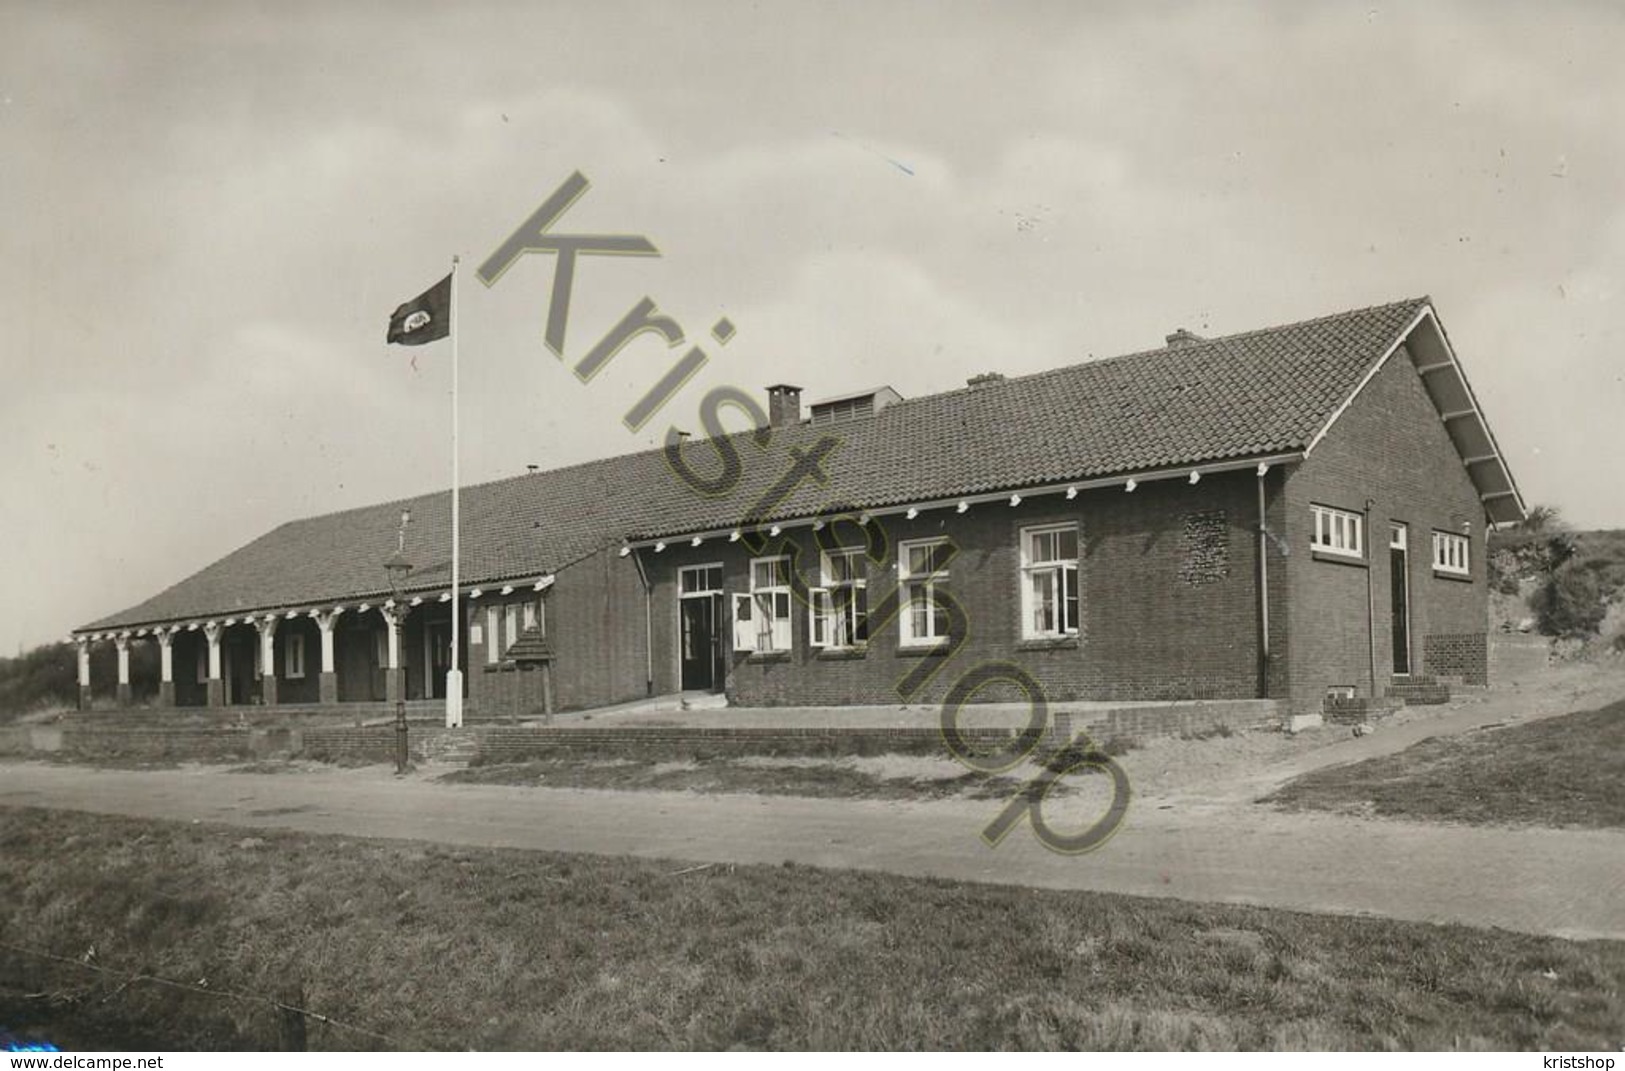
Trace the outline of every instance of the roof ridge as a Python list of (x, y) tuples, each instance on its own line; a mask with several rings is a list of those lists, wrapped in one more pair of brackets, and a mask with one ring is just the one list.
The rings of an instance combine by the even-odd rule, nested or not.
[(1065, 365), (1002, 378), (973, 387), (969, 385), (905, 399), (887, 408), (892, 410), (938, 398), (974, 392), (980, 395), (996, 392), (1017, 384), (1073, 372), (1082, 367), (1098, 368), (1134, 359), (1145, 359), (1161, 354), (1177, 353), (1185, 354), (1208, 347), (1262, 335), (1299, 329), (1332, 321), (1408, 306), (1431, 304), (1430, 296), (1415, 297), (1377, 304), (1306, 319), (1246, 330), (1191, 342), (1179, 347), (1161, 346), (1084, 360)]

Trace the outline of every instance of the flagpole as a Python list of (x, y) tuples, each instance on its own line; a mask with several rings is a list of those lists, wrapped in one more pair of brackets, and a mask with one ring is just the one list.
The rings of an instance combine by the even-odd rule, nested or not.
[(453, 254), (450, 293), (450, 328), (452, 363), (451, 418), (452, 487), (451, 492), (451, 556), (451, 606), (452, 626), (450, 648), (450, 667), (447, 674), (446, 724), (447, 728), (459, 728), (463, 723), (463, 677), (460, 658), (462, 631), (460, 580), (460, 482), (458, 442), (459, 428), (458, 384), (459, 378), (458, 335), (460, 317), (457, 306), (457, 283), (459, 256)]

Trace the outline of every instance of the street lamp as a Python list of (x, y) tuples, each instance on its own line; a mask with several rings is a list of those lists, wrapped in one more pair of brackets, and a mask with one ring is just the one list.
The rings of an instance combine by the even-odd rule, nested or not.
[[(404, 532), (405, 518), (404, 514), (400, 544), (384, 563), (393, 596), (393, 613), (400, 616), (404, 607), (402, 588), (414, 568), (404, 553)], [(404, 693), (404, 681), (400, 676), (400, 669), (396, 667), (389, 671), (396, 676), (397, 701), (395, 722), (396, 732), (396, 770), (398, 776), (406, 773), (409, 766), (408, 731)], [(400, 629), (398, 617), (390, 622), (390, 628)], [(396, 635), (396, 648), (398, 652), (404, 636)]]

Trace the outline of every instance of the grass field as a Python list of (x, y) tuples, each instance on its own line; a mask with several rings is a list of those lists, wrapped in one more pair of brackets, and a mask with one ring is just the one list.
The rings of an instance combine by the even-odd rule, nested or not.
[[(237, 830), (11, 808), (0, 818), (0, 1027), (66, 1042), (218, 1048), (275, 1046), (279, 1029), (276, 1009), (238, 995), (278, 995), (347, 1025), (308, 1024), (310, 1047), (545, 1048), (553, 1047), (804, 1048), (1432, 1048), (1617, 1049), (1625, 1040), (1625, 943), (1565, 941), (1491, 931), (1081, 893), (1027, 890), (795, 867), (688, 867), (680, 863), (489, 850)], [(127, 976), (128, 971), (187, 983), (181, 989)], [(48, 960), (10, 945), (54, 953), (72, 962)]]
[(1458, 736), (1425, 740), (1393, 755), (1340, 767), (1325, 768), (1297, 779), (1277, 791), (1268, 801), (1296, 809), (1316, 809), (1433, 821), (1441, 820), (1483, 824), (1528, 824), (1558, 827), (1625, 828), (1625, 701), (1594, 711), (1571, 714), (1516, 726), (1484, 730)]

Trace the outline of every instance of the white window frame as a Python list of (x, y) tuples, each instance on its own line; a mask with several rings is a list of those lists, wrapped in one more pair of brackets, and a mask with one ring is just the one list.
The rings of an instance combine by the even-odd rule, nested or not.
[(784, 563), (786, 574), (793, 565), (790, 555), (775, 555), (752, 558), (750, 564), (750, 595), (754, 611), (751, 618), (755, 626), (751, 633), (753, 643), (745, 649), (757, 653), (790, 652), (792, 643), (791, 622), (792, 593), (787, 578), (774, 575), (772, 584), (758, 584), (759, 568), (765, 566), (776, 574), (778, 563)]
[(742, 593), (736, 592), (730, 596), (732, 604), (733, 648), (736, 653), (752, 653), (755, 649), (755, 633), (753, 596), (747, 592)]
[(1464, 535), (1435, 529), (1432, 534), (1432, 553), (1433, 569), (1438, 572), (1454, 576), (1471, 577), (1470, 556), (1470, 538)]
[[(679, 597), (706, 597), (724, 592), (722, 575), (725, 566), (720, 561), (680, 567), (678, 587)], [(687, 587), (688, 578), (697, 575), (700, 581), (692, 588)], [(716, 574), (715, 583), (711, 582), (711, 573), (714, 569)]]
[[(868, 569), (867, 551), (860, 547), (839, 547), (821, 551), (821, 586), (809, 589), (809, 645), (814, 648), (860, 649), (868, 645), (867, 573)], [(836, 579), (833, 559), (843, 559), (848, 561), (846, 579)]]
[(487, 665), (495, 665), (499, 660), (499, 613), (497, 605), (488, 605), (486, 609), (486, 641), (485, 648)]
[(1312, 526), (1311, 549), (1316, 552), (1356, 560), (1365, 560), (1364, 517), (1362, 513), (1312, 503)]
[[(1020, 529), (1020, 548), (1022, 635), (1024, 639), (1058, 639), (1076, 636), (1079, 630), (1076, 618), (1081, 612), (1081, 598), (1078, 590), (1079, 568), (1079, 527), (1074, 521), (1028, 527)], [(1033, 543), (1038, 537), (1071, 533), (1074, 541), (1074, 557), (1033, 560)], [(1043, 607), (1038, 589), (1046, 580), (1050, 585), (1049, 597), (1054, 627), (1044, 628), (1037, 619)], [(1074, 608), (1069, 616), (1068, 604)]]
[[(897, 564), (902, 611), (899, 615), (900, 645), (904, 647), (927, 647), (940, 645), (949, 641), (950, 637), (946, 632), (938, 633), (938, 619), (936, 591), (938, 582), (948, 579), (950, 574), (948, 568), (938, 568), (923, 574), (913, 572), (910, 567), (911, 550), (951, 545), (946, 537), (899, 542)], [(918, 594), (923, 597), (926, 607), (923, 619), (924, 631), (917, 627), (914, 610)]]
[(284, 678), (292, 680), (297, 680), (305, 678), (305, 634), (297, 632), (285, 634), (283, 652)]
[(504, 653), (515, 644), (520, 634), (521, 606), (517, 603), (511, 603), (506, 605), (504, 609), (505, 641), (501, 648)]

